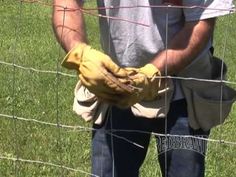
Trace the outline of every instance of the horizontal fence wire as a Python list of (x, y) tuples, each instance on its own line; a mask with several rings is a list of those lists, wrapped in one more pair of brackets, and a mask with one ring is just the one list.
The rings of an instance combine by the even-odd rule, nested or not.
[(234, 5), (232, 8), (211, 8), (203, 6), (196, 6), (198, 5), (192, 6), (186, 6), (180, 5), (182, 6), (172, 4), (154, 5), (148, 6), (142, 5), (124, 6), (113, 6), (105, 7), (87, 8), (81, 8), (75, 9), (73, 8), (60, 6), (52, 3), (48, 3), (38, 0), (20, 0), (20, 2), (29, 3), (34, 3), (50, 7), (55, 6), (62, 8), (63, 11), (80, 11), (87, 15), (96, 16), (100, 18), (104, 18), (113, 20), (117, 20), (126, 22), (143, 26), (150, 27), (150, 26), (151, 25), (140, 22), (132, 21), (127, 19), (100, 14), (96, 12), (94, 13), (93, 11), (108, 9), (124, 9), (143, 8), (173, 8), (190, 9), (201, 8), (199, 9), (212, 10), (225, 11), (230, 13), (231, 14), (236, 12), (236, 9)]
[[(63, 76), (72, 77), (77, 77), (77, 75), (73, 74), (68, 74), (63, 72), (59, 72), (50, 70), (42, 70), (30, 67), (27, 67), (19, 65), (13, 63), (5, 62), (0, 60), (0, 64), (8, 66), (10, 66), (25, 70), (27, 70), (40, 73), (54, 74), (58, 74)], [(173, 79), (180, 80), (197, 81), (202, 82), (219, 83), (224, 83), (234, 85), (236, 85), (236, 82), (231, 81), (227, 80), (219, 80), (203, 79), (190, 77), (186, 77), (170, 76), (158, 76), (155, 78), (162, 78)]]
[(1, 61), (0, 60), (0, 64), (9, 66), (14, 67), (25, 70), (27, 70), (40, 73), (45, 73), (54, 74), (58, 74), (64, 76), (73, 77), (77, 77), (76, 75), (70, 74), (65, 73), (56, 71), (45, 70), (35, 69), (37, 68), (27, 67), (23, 66), (12, 63)]
[[(89, 127), (74, 125), (69, 125), (59, 124), (49, 122), (41, 121), (34, 119), (29, 118), (19, 117), (15, 115), (0, 114), (0, 117), (10, 119), (15, 119), (21, 121), (25, 121), (39, 124), (51, 126), (62, 128), (70, 130), (75, 132), (76, 131), (96, 131), (96, 129)], [(130, 133), (134, 132), (139, 133), (150, 134), (150, 133), (156, 136), (163, 137), (176, 137), (191, 138), (196, 139), (203, 140), (216, 143), (225, 144), (236, 146), (236, 142), (233, 142), (225, 140), (221, 140), (206, 138), (204, 138), (196, 136), (182, 135), (178, 135), (164, 134), (151, 132), (135, 130), (116, 129), (113, 129), (109, 131), (106, 133), (111, 133), (111, 135), (115, 135), (112, 133), (117, 132), (130, 132)], [(120, 137), (118, 136), (118, 138), (122, 138)]]
[(93, 177), (100, 177), (98, 176), (93, 174), (82, 170), (76, 169), (69, 167), (61, 165), (55, 164), (50, 162), (46, 162), (38, 160), (33, 160), (18, 158), (3, 156), (0, 154), (0, 159), (4, 160), (8, 160), (16, 162), (21, 162), (35, 164), (41, 165), (54, 167), (59, 168), (60, 168), (70, 171), (81, 173), (87, 175), (89, 175)]

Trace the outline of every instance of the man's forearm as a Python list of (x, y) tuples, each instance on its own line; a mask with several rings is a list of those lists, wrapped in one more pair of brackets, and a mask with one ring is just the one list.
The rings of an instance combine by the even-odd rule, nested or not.
[(200, 53), (206, 46), (212, 35), (213, 34), (215, 19), (210, 19), (206, 20), (197, 22), (190, 22), (186, 23), (183, 29), (178, 33), (175, 36), (170, 42), (167, 50), (164, 50), (157, 55), (152, 62), (161, 72), (164, 76), (164, 74), (170, 75), (177, 74), (193, 61)]
[(56, 35), (58, 41), (62, 46), (66, 52), (67, 52), (77, 44), (75, 43), (82, 42), (87, 42), (85, 28), (85, 26), (82, 12), (78, 9), (82, 6), (82, 3), (78, 2), (81, 0), (66, 0), (68, 1), (62, 0), (54, 0), (53, 19), (53, 28)]

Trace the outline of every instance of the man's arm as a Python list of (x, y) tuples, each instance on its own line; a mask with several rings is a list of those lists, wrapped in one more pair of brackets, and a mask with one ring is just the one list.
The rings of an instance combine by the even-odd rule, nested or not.
[(170, 75), (177, 74), (193, 61), (201, 52), (206, 46), (211, 37), (212, 37), (214, 29), (215, 19), (213, 18), (211, 19), (204, 20), (192, 22), (186, 22), (186, 23), (181, 31), (177, 33), (173, 39), (170, 42), (167, 50), (164, 50), (157, 55), (152, 62), (157, 68), (161, 71), (162, 75), (165, 75), (165, 69), (167, 66), (167, 75)]
[(67, 54), (64, 58), (62, 62), (62, 66), (68, 69), (72, 69), (76, 70), (81, 82), (89, 91), (93, 93), (98, 97), (107, 100), (111, 101), (115, 99), (119, 99), (119, 94), (126, 94), (126, 95), (132, 91), (132, 87), (128, 86), (121, 82), (118, 78), (123, 79), (124, 77), (129, 84), (130, 81), (127, 75), (126, 71), (113, 62), (111, 58), (102, 52), (94, 49), (91, 46), (87, 45), (87, 42), (83, 12), (80, 10), (82, 6), (82, 0), (54, 0), (53, 13), (53, 27), (58, 41), (64, 49)]
[(62, 46), (66, 52), (70, 51), (75, 45), (77, 43), (82, 42), (86, 43), (87, 41), (86, 36), (85, 25), (83, 15), (79, 8), (83, 6), (81, 0), (66, 0), (68, 1), (62, 0), (54, 0), (53, 17), (53, 27), (58, 41)]
[[(186, 22), (182, 30), (176, 34), (169, 44), (168, 49), (162, 51), (155, 57), (151, 63), (147, 64), (139, 69), (135, 76), (129, 75), (132, 80), (133, 78), (134, 86), (141, 89), (133, 93), (120, 99), (115, 100), (114, 104), (120, 106), (128, 107), (134, 104), (143, 100), (146, 101), (154, 100), (159, 95), (160, 91), (165, 91), (166, 84), (165, 80), (156, 78), (161, 75), (172, 75), (177, 74), (181, 71), (195, 59), (201, 52), (207, 44), (211, 37), (212, 36), (215, 22), (215, 19), (209, 19), (207, 20), (198, 21), (192, 22)], [(167, 67), (167, 74), (165, 71)]]

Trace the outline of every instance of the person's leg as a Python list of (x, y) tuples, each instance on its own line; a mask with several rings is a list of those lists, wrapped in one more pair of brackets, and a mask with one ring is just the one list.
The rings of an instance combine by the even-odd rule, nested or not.
[[(150, 126), (151, 122), (147, 119), (139, 118), (135, 117), (129, 109), (124, 110), (114, 107), (109, 111), (106, 122), (102, 125), (94, 125), (93, 128), (94, 128), (92, 140), (92, 173), (98, 176), (105, 177), (138, 177), (139, 169), (143, 162), (146, 155), (147, 150), (149, 143), (150, 138), (150, 134), (144, 133), (140, 133), (132, 130), (145, 131), (149, 131), (148, 127)], [(120, 131), (125, 130), (127, 131)]]
[[(157, 138), (157, 147), (159, 155), (158, 156), (163, 176), (164, 177), (204, 177), (205, 165), (205, 161), (206, 141), (200, 139), (189, 137), (179, 136), (157, 137)], [(160, 133), (166, 133), (172, 135), (188, 135), (207, 138), (209, 134), (209, 131), (206, 132), (200, 129), (198, 130), (194, 130), (189, 126), (187, 114), (187, 107), (185, 100), (181, 100), (173, 103), (170, 108), (167, 119), (167, 127), (164, 120), (159, 124), (160, 128), (159, 127)]]

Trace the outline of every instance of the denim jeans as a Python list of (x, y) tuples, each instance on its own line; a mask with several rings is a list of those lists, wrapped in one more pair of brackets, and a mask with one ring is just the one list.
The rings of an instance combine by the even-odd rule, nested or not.
[[(201, 136), (208, 137), (209, 131), (205, 132), (201, 129), (197, 130), (193, 130), (188, 124), (186, 100), (179, 100), (171, 103), (167, 118), (150, 119), (134, 116), (130, 109), (120, 109), (116, 107), (112, 107), (107, 116), (107, 118), (102, 125), (93, 125), (94, 130), (92, 137), (92, 174), (102, 177), (139, 177), (139, 170), (145, 158), (152, 132), (156, 133), (157, 150), (157, 154), (163, 177), (204, 177), (204, 157), (206, 149), (206, 141), (193, 138), (193, 136)], [(191, 135), (191, 137), (187, 136), (160, 136), (160, 134), (177, 135)]]

